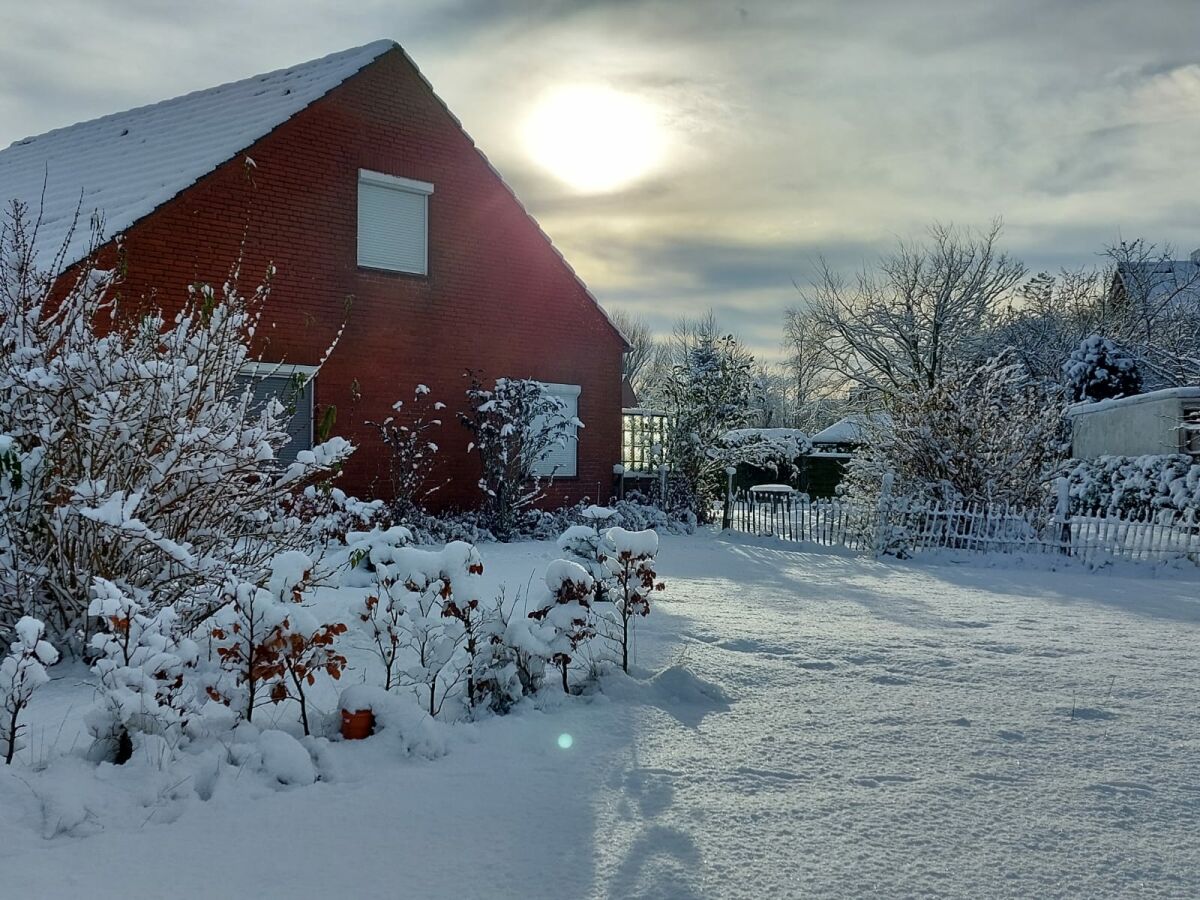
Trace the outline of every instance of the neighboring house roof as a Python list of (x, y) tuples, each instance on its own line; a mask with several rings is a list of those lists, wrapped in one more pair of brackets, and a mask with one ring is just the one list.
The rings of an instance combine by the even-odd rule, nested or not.
[(1200, 251), (1195, 251), (1188, 260), (1162, 260), (1139, 262), (1127, 262), (1118, 264), (1114, 279), (1114, 288), (1118, 282), (1125, 293), (1145, 298), (1151, 305), (1189, 302), (1200, 305)]
[(639, 407), (639, 402), (636, 393), (628, 376), (623, 376), (622, 381), (622, 405), (623, 409), (633, 409)]
[(810, 441), (815, 445), (824, 444), (861, 444), (865, 442), (867, 433), (872, 426), (888, 425), (891, 419), (884, 413), (874, 413), (872, 414), (855, 414), (847, 416), (813, 436)]
[(1097, 401), (1076, 403), (1067, 408), (1066, 415), (1070, 417), (1118, 408), (1133, 406), (1143, 403), (1172, 399), (1184, 401), (1200, 400), (1200, 386), (1186, 386), (1162, 389), (1134, 395)]
[(69, 265), (86, 255), (91, 237), (88, 221), (97, 209), (104, 215), (104, 236), (116, 235), (263, 137), (396, 45), (391, 40), (382, 40), (291, 67), (25, 138), (0, 151), (0, 200), (6, 205), (15, 198), (28, 203), (32, 216), (42, 215), (37, 239), (40, 254), (52, 256), (64, 245), (78, 209), (81, 217), (63, 262)]

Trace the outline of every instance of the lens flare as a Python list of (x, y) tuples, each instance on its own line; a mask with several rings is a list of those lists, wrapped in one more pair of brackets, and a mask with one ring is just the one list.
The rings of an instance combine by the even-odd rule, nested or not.
[(567, 733), (561, 733), (557, 739), (557, 743), (560, 749), (567, 750), (571, 748), (573, 744), (573, 737)]

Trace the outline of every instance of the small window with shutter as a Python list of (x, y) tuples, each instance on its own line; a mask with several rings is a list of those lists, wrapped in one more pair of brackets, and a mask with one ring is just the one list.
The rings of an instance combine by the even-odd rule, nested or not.
[(1187, 404), (1183, 408), (1183, 413), (1181, 425), (1181, 441), (1183, 452), (1190, 454), (1200, 460), (1200, 404), (1194, 405)]
[[(572, 427), (570, 431), (570, 438), (564, 445), (552, 449), (538, 461), (533, 470), (538, 476), (577, 477), (578, 428)], [(569, 419), (578, 418), (578, 404), (581, 387), (576, 385), (544, 383), (546, 393), (561, 400), (565, 406), (565, 414)]]
[(426, 275), (428, 270), (428, 200), (434, 189), (433, 184), (359, 169), (357, 260), (359, 267), (414, 274)]
[(284, 406), (284, 425), (289, 438), (287, 444), (277, 453), (276, 462), (284, 467), (295, 461), (298, 451), (312, 449), (314, 438), (314, 368), (282, 364), (259, 363), (245, 367), (237, 377), (239, 387), (249, 386), (252, 393), (250, 415), (257, 415), (269, 400), (276, 399)]

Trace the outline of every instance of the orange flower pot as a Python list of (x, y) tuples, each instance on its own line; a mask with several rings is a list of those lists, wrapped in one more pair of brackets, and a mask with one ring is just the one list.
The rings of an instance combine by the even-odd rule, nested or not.
[(373, 711), (369, 709), (364, 710), (350, 711), (343, 709), (341, 713), (341, 734), (345, 740), (361, 740), (370, 736), (374, 733), (375, 719)]

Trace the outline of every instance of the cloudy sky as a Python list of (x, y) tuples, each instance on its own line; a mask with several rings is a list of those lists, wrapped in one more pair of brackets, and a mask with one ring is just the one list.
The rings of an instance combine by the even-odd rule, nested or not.
[[(1187, 251), (1200, 246), (1200, 7), (1198, 0), (739, 0), (731, 3), (706, 0), (362, 0), (346, 3), (118, 0), (0, 0), (0, 145), (58, 126), (281, 67), (386, 36), (401, 42), (604, 304), (642, 314), (658, 327), (709, 308), (765, 356), (777, 353), (782, 312), (821, 254), (840, 267), (855, 268), (899, 238), (917, 237), (932, 220), (975, 226), (1003, 216), (1006, 246), (1036, 270), (1096, 262), (1096, 253), (1114, 238), (1144, 236)], [(569, 133), (587, 123), (559, 117), (564, 92), (615, 121), (600, 156), (624, 161), (615, 182), (581, 185)]]

